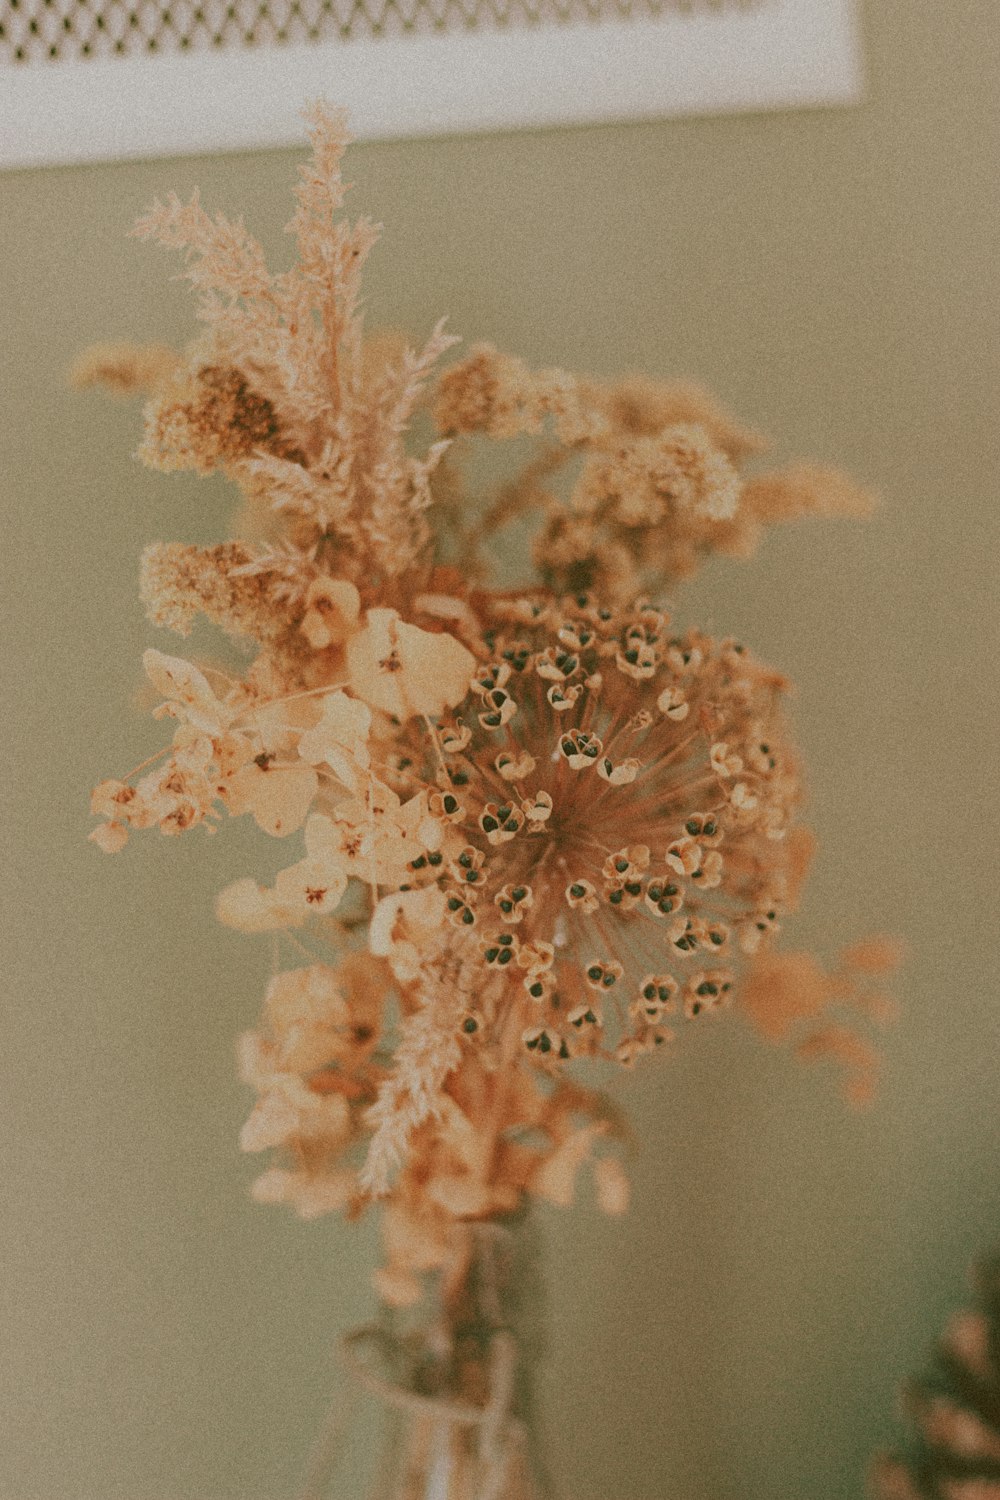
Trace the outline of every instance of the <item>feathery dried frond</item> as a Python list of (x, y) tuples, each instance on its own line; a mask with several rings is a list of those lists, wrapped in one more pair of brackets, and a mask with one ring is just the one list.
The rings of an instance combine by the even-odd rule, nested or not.
[(460, 1025), (467, 1006), (467, 997), (432, 974), (420, 979), (417, 1009), (402, 1022), (393, 1060), (393, 1070), (367, 1115), (366, 1123), (373, 1132), (360, 1178), (360, 1187), (378, 1198), (387, 1192), (393, 1177), (406, 1156), (411, 1137), (419, 1126), (442, 1113), (444, 1083), (461, 1062)]
[[(167, 248), (184, 250), (186, 260), (185, 276), (202, 292), (220, 294), (225, 298), (253, 303), (259, 317), (274, 320), (278, 316), (263, 249), (240, 221), (231, 221), (221, 214), (212, 217), (202, 208), (197, 188), (186, 204), (174, 193), (170, 193), (165, 202), (156, 201), (148, 212), (136, 221), (133, 232), (137, 238), (154, 240)], [(209, 322), (218, 315), (216, 303), (211, 302), (203, 306), (203, 314)]]
[(427, 479), (442, 449), (418, 457), (407, 453), (408, 426), (433, 365), (454, 341), (439, 323), (420, 352), (392, 348), (382, 339), (373, 355), (366, 346), (359, 309), (362, 271), (379, 232), (367, 219), (349, 223), (338, 218), (346, 192), (340, 164), (348, 137), (344, 114), (317, 103), (307, 112), (313, 154), (299, 174), (296, 211), (286, 227), (295, 240), (299, 260), (289, 271), (271, 275), (261, 246), (241, 222), (207, 214), (196, 193), (187, 204), (172, 195), (139, 220), (134, 233), (186, 253), (186, 276), (202, 294), (199, 314), (208, 326), (207, 335), (148, 406), (141, 459), (158, 469), (221, 470), (254, 498), (292, 515), (298, 547), (321, 542), (359, 577), (397, 577), (416, 566), (431, 536), (423, 513), (432, 499)]

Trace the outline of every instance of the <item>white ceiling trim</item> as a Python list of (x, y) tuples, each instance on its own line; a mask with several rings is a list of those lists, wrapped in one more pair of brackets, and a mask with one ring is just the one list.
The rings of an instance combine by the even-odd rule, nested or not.
[(849, 104), (861, 98), (862, 76), (857, 21), (852, 0), (771, 0), (757, 9), (697, 9), (644, 20), (606, 20), (296, 46), (227, 49), (219, 52), (13, 65), (0, 69), (0, 166), (10, 168), (294, 145), (303, 141), (302, 103), (319, 96), (348, 107), (353, 133), (361, 139), (396, 138), (660, 117)]

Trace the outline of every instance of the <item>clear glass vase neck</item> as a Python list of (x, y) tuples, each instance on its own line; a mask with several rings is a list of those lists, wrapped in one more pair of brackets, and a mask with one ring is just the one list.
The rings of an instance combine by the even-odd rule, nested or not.
[(553, 1495), (539, 1452), (535, 1375), (543, 1344), (543, 1310), (535, 1227), (526, 1210), (513, 1215), (468, 1225), (467, 1251), (455, 1272), (428, 1278), (428, 1294), (417, 1309), (381, 1309), (378, 1320), (343, 1337), (341, 1352), (353, 1384), (380, 1412), (385, 1435), (375, 1477), (361, 1493), (348, 1495), (329, 1484), (307, 1487), (308, 1500), (467, 1500), (549, 1500)]

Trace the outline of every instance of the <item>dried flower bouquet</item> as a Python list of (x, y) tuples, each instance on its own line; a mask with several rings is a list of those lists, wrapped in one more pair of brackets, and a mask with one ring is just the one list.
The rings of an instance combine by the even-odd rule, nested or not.
[[(185, 636), (199, 614), (250, 645), (253, 659), (239, 678), (151, 649), (143, 666), (175, 731), (160, 757), (95, 789), (96, 844), (117, 853), (135, 828), (177, 834), (246, 813), (268, 834), (301, 846), (270, 887), (246, 875), (219, 895), (220, 920), (247, 933), (277, 933), (294, 959), (267, 986), (262, 1025), (240, 1039), (240, 1072), (258, 1095), (240, 1144), (274, 1156), (253, 1187), (260, 1202), (289, 1204), (305, 1217), (380, 1205), (385, 1257), (373, 1280), (383, 1305), (411, 1309), (433, 1287), (437, 1336), (384, 1383), (402, 1401), (436, 1400), (476, 1431), (477, 1457), (456, 1495), (529, 1493), (510, 1444), (524, 1417), (513, 1253), (496, 1248), (533, 1196), (566, 1206), (586, 1165), (606, 1212), (626, 1209), (625, 1120), (610, 1099), (584, 1084), (578, 1062), (607, 1059), (628, 1067), (675, 1042), (677, 1026), (735, 1004), (772, 1040), (797, 1039), (800, 1055), (834, 1057), (853, 1101), (870, 1093), (876, 1054), (856, 1030), (857, 1014), (886, 1012), (877, 979), (895, 957), (882, 940), (854, 946), (831, 974), (807, 953), (778, 954), (774, 937), (799, 896), (813, 842), (800, 822), (800, 765), (783, 710), (787, 681), (738, 642), (672, 626), (661, 597), (711, 552), (748, 556), (764, 526), (804, 514), (862, 514), (869, 498), (837, 472), (804, 465), (748, 475), (761, 444), (694, 386), (585, 381), (480, 347), (435, 375), (451, 340), (439, 324), (421, 351), (363, 332), (359, 281), (377, 230), (341, 219), (344, 119), (319, 105), (308, 114), (313, 153), (296, 189), (296, 266), (274, 275), (245, 227), (172, 198), (139, 221), (137, 234), (183, 251), (206, 330), (189, 351), (102, 346), (80, 361), (78, 380), (149, 394), (140, 457), (155, 469), (224, 473), (243, 493), (237, 536), (212, 547), (157, 543), (143, 556), (141, 590), (151, 621)], [(534, 450), (511, 482), (485, 497), (467, 488), (460, 459), (472, 441), (530, 437)], [(490, 550), (506, 528), (531, 533), (532, 576), (519, 588), (497, 588)], [(433, 430), (417, 450), (413, 427)]]

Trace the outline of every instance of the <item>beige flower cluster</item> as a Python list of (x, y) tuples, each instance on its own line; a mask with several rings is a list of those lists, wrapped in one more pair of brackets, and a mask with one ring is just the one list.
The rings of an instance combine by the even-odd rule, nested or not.
[(629, 601), (691, 575), (704, 555), (713, 552), (746, 557), (755, 550), (763, 526), (807, 515), (865, 515), (874, 498), (838, 471), (803, 463), (747, 477), (745, 462), (767, 446), (760, 436), (735, 426), (706, 392), (688, 383), (666, 385), (633, 379), (609, 387), (550, 370), (532, 374), (520, 361), (482, 345), (447, 371), (439, 383), (433, 411), (440, 430), (451, 437), (478, 434), (497, 439), (533, 434), (545, 441), (542, 454), (507, 488), (482, 521), (464, 534), (465, 567), (476, 566), (475, 548), (484, 535), (525, 514), (538, 518), (532, 556), (541, 579), (556, 592), (595, 591), (604, 602)]
[[(261, 1027), (241, 1039), (240, 1072), (258, 1097), (241, 1139), (246, 1151), (275, 1153), (254, 1194), (309, 1216), (383, 1200), (386, 1262), (375, 1278), (382, 1298), (400, 1306), (416, 1300), (425, 1271), (461, 1279), (475, 1221), (515, 1211), (530, 1193), (566, 1205), (588, 1163), (605, 1210), (625, 1209), (624, 1122), (607, 1100), (578, 1082), (577, 1059), (632, 1063), (674, 1041), (679, 1025), (736, 1003), (774, 1040), (796, 1032), (802, 1054), (839, 1060), (853, 1098), (869, 1090), (875, 1054), (831, 1009), (884, 1011), (875, 979), (894, 959), (884, 946), (855, 951), (832, 976), (805, 954), (776, 955), (773, 940), (799, 895), (813, 843), (799, 823), (800, 770), (781, 704), (788, 684), (740, 643), (676, 628), (658, 598), (708, 551), (749, 552), (763, 524), (798, 514), (859, 511), (865, 499), (844, 477), (803, 467), (748, 478), (744, 466), (761, 446), (694, 387), (588, 383), (480, 348), (427, 385), (450, 340), (438, 326), (421, 352), (363, 332), (359, 276), (376, 231), (341, 220), (343, 118), (319, 106), (309, 116), (313, 153), (297, 188), (295, 267), (273, 276), (248, 231), (191, 203), (156, 205), (137, 232), (185, 252), (206, 332), (185, 356), (115, 345), (84, 358), (77, 378), (148, 393), (141, 457), (154, 468), (223, 472), (243, 493), (239, 538), (210, 547), (158, 544), (144, 555), (141, 588), (150, 619), (185, 636), (199, 614), (253, 647), (249, 669), (238, 678), (155, 649), (143, 664), (174, 734), (160, 756), (94, 791), (95, 843), (117, 853), (137, 828), (176, 834), (248, 813), (266, 834), (295, 842), (294, 854), (269, 886), (246, 874), (219, 895), (220, 920), (244, 932), (277, 934), (295, 960), (269, 983)], [(536, 435), (538, 448), (512, 483), (485, 500), (467, 491), (456, 455), (468, 441)], [(535, 577), (502, 592), (489, 577), (489, 543), (515, 519), (535, 521)], [(420, 404), (438, 431), (414, 453), (412, 419)]]

